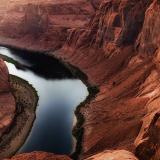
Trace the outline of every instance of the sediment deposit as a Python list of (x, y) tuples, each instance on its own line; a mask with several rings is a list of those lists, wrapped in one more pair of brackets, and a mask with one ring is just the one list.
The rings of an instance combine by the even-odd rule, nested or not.
[(10, 75), (9, 78), (11, 88), (13, 92), (12, 92), (15, 98), (16, 104), (16, 109), (15, 116), (12, 123), (6, 133), (5, 132), (1, 138), (0, 145), (0, 157), (1, 159), (10, 157), (14, 155), (20, 148), (24, 143), (29, 134), (32, 127), (34, 121), (36, 117), (36, 115), (35, 113), (38, 101), (38, 96), (36, 90), (26, 81), (20, 78), (13, 75)]

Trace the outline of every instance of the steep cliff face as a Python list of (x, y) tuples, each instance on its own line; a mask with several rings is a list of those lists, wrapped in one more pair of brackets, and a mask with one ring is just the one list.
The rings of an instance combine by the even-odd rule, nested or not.
[(60, 1), (50, 0), (44, 1), (40, 0), (28, 0), (30, 1), (23, 0), (21, 1), (17, 0), (15, 1), (9, 0), (1, 2), (0, 6), (1, 10), (0, 15), (0, 44), (10, 44), (16, 46), (22, 47), (26, 49), (37, 50), (53, 50), (61, 48), (65, 41), (68, 35), (68, 29), (73, 28), (77, 28), (85, 26), (89, 22), (90, 18), (94, 15), (95, 11), (95, 6), (97, 6), (98, 1), (95, 1), (92, 5), (90, 1), (82, 0), (66, 0)]
[(133, 154), (127, 151), (123, 150), (112, 150), (114, 151), (110, 150), (107, 150), (92, 156), (84, 160), (105, 160), (103, 159), (108, 160), (138, 160)]
[(105, 149), (125, 149), (136, 153), (138, 158), (147, 160), (152, 158), (159, 157), (159, 108), (158, 104), (160, 99), (159, 94), (159, 41), (159, 15), (160, 4), (158, 0), (153, 1), (143, 0), (138, 1), (134, 0), (122, 1), (107, 0), (102, 2), (99, 9), (96, 13), (96, 15), (87, 28), (72, 30), (60, 56), (71, 63), (79, 67), (88, 77), (89, 82), (98, 85), (100, 89), (100, 91), (94, 100), (81, 109), (81, 113), (85, 116), (85, 121), (82, 127), (84, 128), (84, 133), (82, 145), (82, 157), (87, 157), (97, 152), (102, 151)]
[[(112, 160), (138, 160), (133, 154), (127, 151), (123, 150), (117, 150), (113, 151), (111, 150), (107, 150), (92, 156), (84, 160), (102, 160), (106, 159), (107, 160), (111, 160), (112, 157)], [(35, 160), (72, 160), (69, 157), (61, 155), (62, 156), (51, 154), (52, 153), (36, 152), (32, 152), (34, 153), (23, 154), (15, 156), (10, 159), (4, 159), (7, 160), (32, 160), (30, 159)]]
[(142, 53), (145, 53), (151, 56), (153, 56), (153, 55), (160, 46), (159, 47), (160, 39), (159, 32), (160, 18), (159, 20), (160, 12), (160, 2), (158, 1), (154, 1), (147, 10), (146, 13), (144, 24), (142, 30), (142, 31), (139, 36), (139, 39), (137, 41), (137, 46), (139, 47), (139, 51)]
[(11, 124), (13, 120), (15, 112), (15, 101), (13, 95), (12, 95), (9, 83), (9, 77), (7, 68), (4, 62), (0, 59), (0, 137), (1, 137)]
[[(160, 99), (160, 51), (159, 47), (160, 39), (159, 30), (160, 22), (159, 18), (160, 12), (160, 4), (159, 0), (95, 0), (87, 2), (93, 7), (87, 10), (87, 14), (92, 20), (87, 24), (88, 21), (83, 25), (69, 27), (68, 32), (60, 30), (55, 37), (55, 41), (52, 38), (48, 43), (53, 42), (51, 49), (59, 48), (55, 42), (60, 37), (66, 35), (60, 46), (64, 46), (56, 56), (74, 65), (84, 72), (88, 77), (88, 82), (98, 86), (100, 90), (96, 96), (91, 102), (80, 109), (81, 114), (85, 117), (85, 123), (80, 127), (84, 128), (84, 132), (82, 142), (82, 150), (80, 154), (80, 159), (90, 159), (115, 158), (119, 158), (120, 155), (129, 159), (137, 159), (134, 155), (126, 151), (116, 151), (124, 149), (134, 153), (141, 160), (156, 160), (160, 155), (160, 127), (159, 123), (160, 111), (159, 105)], [(36, 25), (32, 23), (24, 30), (28, 33), (33, 32), (33, 36), (37, 37), (39, 33), (44, 31), (47, 26), (45, 21), (41, 15), (41, 20), (32, 19), (31, 15), (38, 14), (33, 11), (25, 15), (26, 21), (41, 23), (40, 28), (38, 32), (33, 29)], [(25, 44), (28, 48), (28, 39), (22, 43), (16, 39), (15, 46), (23, 48)], [(71, 12), (58, 7), (58, 11), (62, 13)], [(12, 41), (6, 40), (6, 44), (13, 45)], [(43, 9), (37, 8), (38, 12), (43, 13)], [(51, 27), (48, 33), (51, 33), (55, 30)], [(41, 43), (39, 40), (36, 45), (40, 47)], [(77, 0), (76, 4), (82, 3)], [(34, 48), (31, 44), (29, 48)], [(18, 31), (14, 32), (17, 36)], [(65, 0), (61, 2), (66, 4)], [(95, 11), (95, 16), (89, 16), (94, 14)], [(42, 33), (41, 37), (45, 37)], [(70, 3), (73, 1), (67, 1)]]

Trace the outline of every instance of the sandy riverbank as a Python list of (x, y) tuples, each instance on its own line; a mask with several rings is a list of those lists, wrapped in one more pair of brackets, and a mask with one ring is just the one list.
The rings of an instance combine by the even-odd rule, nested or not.
[(17, 106), (15, 118), (12, 125), (11, 126), (8, 130), (3, 136), (0, 141), (0, 149), (1, 147), (0, 153), (0, 157), (3, 158), (9, 157), (15, 154), (20, 147), (22, 146), (26, 139), (31, 129), (36, 116), (35, 114), (36, 106), (37, 108), (38, 98), (37, 93), (33, 87), (26, 81), (18, 77), (11, 75), (10, 76), (10, 82), (16, 101)]

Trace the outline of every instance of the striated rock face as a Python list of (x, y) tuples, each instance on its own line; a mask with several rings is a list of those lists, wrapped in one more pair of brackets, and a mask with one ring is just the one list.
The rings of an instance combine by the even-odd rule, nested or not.
[(7, 1), (2, 0), (0, 7), (1, 12), (0, 13), (0, 43), (8, 45), (8, 41), (12, 45), (22, 47), (26, 49), (37, 50), (55, 50), (61, 48), (65, 41), (68, 35), (68, 29), (73, 28), (77, 28), (85, 26), (89, 22), (90, 18), (94, 15), (95, 11), (95, 7), (97, 7), (99, 0), (97, 0), (92, 3), (90, 1), (82, 0), (63, 0), (59, 1), (55, 0), (21, 0), (5, 0)]
[[(92, 156), (84, 160), (102, 160), (106, 159), (107, 160), (138, 160), (133, 154), (127, 151), (123, 150), (107, 150)], [(10, 159), (3, 159), (6, 160), (32, 160), (30, 159), (35, 160), (71, 160), (70, 158), (64, 155), (55, 155), (51, 153), (39, 152), (33, 152), (31, 153), (23, 154), (15, 156)]]
[[(24, 154), (15, 156), (11, 158), (10, 160), (71, 160), (70, 158), (64, 155), (65, 156), (61, 155), (55, 155), (51, 153), (39, 152), (31, 152), (33, 153)], [(5, 160), (9, 160), (9, 159), (5, 159)]]
[[(92, 46), (105, 47), (113, 45), (119, 45), (117, 46), (127, 45), (133, 43), (137, 37), (141, 28), (143, 24), (145, 12), (147, 8), (152, 1), (151, 0), (145, 1), (147, 0), (140, 0), (142, 1), (136, 0), (129, 1), (115, 0), (108, 0), (106, 1), (102, 1), (102, 2), (98, 11), (97, 11), (95, 16), (93, 20), (87, 29), (75, 30), (71, 32), (71, 36), (69, 36), (68, 43), (79, 48), (81, 46), (87, 45)], [(72, 36), (72, 35), (77, 37), (78, 40), (76, 42)], [(74, 41), (75, 42), (73, 44), (72, 41)], [(107, 52), (107, 50), (104, 51)]]
[(158, 1), (154, 1), (147, 10), (145, 14), (146, 14), (146, 16), (143, 27), (141, 34), (139, 35), (139, 39), (137, 41), (137, 45), (139, 46), (141, 54), (142, 53), (147, 53), (147, 54), (152, 56), (155, 52), (160, 46), (159, 47), (160, 39), (159, 32), (160, 18), (159, 20), (160, 12), (160, 2), (157, 0)]
[(160, 4), (158, 0), (151, 1), (145, 0), (125, 0), (127, 1), (120, 0), (116, 1), (112, 0), (102, 1), (99, 9), (96, 13), (95, 17), (90, 23), (88, 27), (81, 29), (76, 29), (72, 30), (64, 48), (59, 56), (80, 68), (88, 77), (88, 81), (99, 86), (100, 90), (95, 99), (81, 109), (81, 113), (85, 116), (85, 121), (83, 125), (84, 131), (81, 158), (88, 157), (96, 152), (102, 151), (105, 149), (125, 149), (135, 153), (140, 160), (146, 160), (153, 159), (160, 157), (159, 150), (160, 141), (159, 138), (159, 110), (160, 91), (159, 72), (159, 28), (160, 24), (159, 22)]
[(127, 151), (123, 150), (113, 150), (115, 151), (109, 150), (105, 150), (107, 151), (104, 151), (88, 158), (84, 160), (138, 160), (133, 154)]
[[(15, 37), (5, 39), (9, 35), (13, 35), (8, 33), (13, 28), (8, 24), (12, 21), (8, 18), (2, 22), (0, 36), (4, 38), (0, 39), (7, 44), (22, 48), (25, 46), (29, 49), (37, 48), (32, 44), (28, 45), (34, 38), (39, 39), (36, 43), (40, 50), (47, 48), (54, 49), (62, 47), (60, 51), (55, 56), (74, 65), (84, 72), (88, 77), (88, 82), (98, 86), (100, 91), (92, 101), (80, 109), (81, 114), (85, 117), (85, 121), (81, 127), (84, 129), (80, 159), (85, 159), (112, 158), (118, 159), (121, 156), (129, 159), (136, 159), (134, 155), (124, 150), (127, 150), (133, 153), (141, 160), (157, 160), (160, 156), (160, 125), (159, 121), (160, 113), (160, 59), (160, 33), (159, 35), (160, 22), (159, 18), (160, 12), (160, 0), (95, 0), (83, 3), (86, 7), (81, 8), (82, 4), (77, 6), (76, 11), (69, 8), (73, 5), (73, 1), (62, 1), (64, 7), (61, 8), (54, 0), (56, 7), (54, 11), (47, 8), (46, 5), (52, 2), (46, 1), (43, 4), (41, 0), (39, 7), (35, 7), (34, 2), (28, 5), (23, 1), (23, 7), (18, 10), (24, 14), (18, 14), (22, 21), (18, 19), (14, 22), (22, 22), (15, 26), (23, 26), (23, 29), (16, 27), (19, 29), (14, 31)], [(60, 19), (60, 15), (64, 14), (68, 15), (71, 11), (79, 13), (79, 7), (85, 18), (84, 23), (74, 23)], [(58, 29), (55, 29), (56, 25), (53, 28), (48, 26), (48, 20), (51, 24), (51, 14), (58, 15), (56, 20), (54, 20), (54, 24), (58, 24)], [(61, 22), (68, 24), (67, 30), (61, 30), (59, 26)], [(17, 13), (17, 7), (9, 7), (10, 13)], [(48, 32), (50, 39), (47, 44), (44, 40), (43, 40)], [(83, 2), (79, 0), (75, 1), (74, 7)], [(6, 30), (2, 30), (4, 23), (10, 28)], [(21, 40), (22, 34), (25, 38)], [(53, 32), (56, 30), (57, 36)], [(16, 35), (20, 35), (18, 40)], [(17, 4), (21, 3), (17, 0)], [(49, 28), (47, 32), (45, 28)]]
[(11, 124), (13, 120), (15, 112), (15, 101), (10, 89), (9, 81), (9, 77), (7, 68), (4, 62), (0, 59), (0, 139), (4, 133), (5, 132), (6, 132), (8, 128)]

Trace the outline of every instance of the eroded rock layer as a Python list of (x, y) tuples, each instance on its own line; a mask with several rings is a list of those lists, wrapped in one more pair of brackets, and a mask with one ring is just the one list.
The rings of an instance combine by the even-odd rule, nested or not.
[(68, 35), (68, 30), (71, 28), (77, 28), (85, 26), (89, 22), (90, 18), (95, 14), (95, 8), (100, 0), (96, 0), (91, 3), (90, 1), (82, 0), (63, 0), (59, 1), (55, 0), (14, 0), (2, 0), (0, 7), (0, 44), (6, 44), (10, 43), (10, 45), (15, 45), (26, 49), (37, 50), (43, 51), (41, 50), (55, 50), (61, 48), (65, 41)]
[[(70, 158), (64, 155), (65, 156), (61, 155), (56, 155), (51, 153), (39, 152), (31, 152), (33, 153), (24, 154), (15, 156), (10, 159), (11, 160), (71, 160)], [(7, 160), (9, 159), (4, 159)]]
[[(160, 100), (160, 56), (160, 36), (159, 32), (160, 24), (159, 16), (160, 12), (160, 0), (109, 0), (95, 1), (90, 3), (92, 7), (86, 11), (88, 16), (92, 17), (88, 24), (85, 20), (85, 25), (73, 26), (69, 29), (65, 37), (59, 47), (55, 47), (59, 41), (59, 36), (64, 35), (62, 31), (58, 32), (58, 36), (54, 37), (57, 42), (51, 39), (50, 44), (52, 49), (59, 48), (63, 46), (56, 56), (76, 66), (88, 76), (88, 82), (98, 86), (100, 90), (96, 97), (88, 104), (81, 108), (80, 112), (84, 116), (85, 120), (83, 125), (84, 131), (82, 143), (82, 150), (80, 156), (81, 159), (87, 158), (95, 154), (103, 151), (116, 149), (120, 150), (124, 149), (134, 153), (141, 160), (156, 160), (160, 155), (160, 126), (159, 124), (160, 110), (159, 104)], [(42, 18), (39, 22), (37, 19), (39, 32), (34, 33), (35, 24), (27, 25), (26, 33), (34, 32), (32, 35), (38, 36), (37, 34), (41, 33), (42, 39), (46, 36), (40, 32), (44, 32), (46, 23)], [(6, 39), (6, 32), (1, 30), (3, 37), (5, 37), (5, 43), (9, 45), (14, 45), (23, 49), (25, 43), (28, 48), (28, 41), (20, 40), (16, 38)], [(29, 14), (24, 14), (28, 22), (33, 20)], [(41, 47), (41, 38), (35, 44)], [(52, 35), (52, 28), (49, 29), (49, 35)], [(62, 11), (59, 7), (58, 11), (62, 13)], [(26, 9), (31, 10), (33, 6)], [(11, 42), (16, 39), (16, 43)], [(18, 31), (14, 32), (17, 36)], [(19, 9), (24, 13), (23, 9)], [(34, 15), (35, 13), (29, 12)], [(44, 44), (48, 47), (47, 43)], [(85, 18), (87, 17), (85, 12)]]
[[(133, 154), (127, 151), (123, 150), (107, 150), (92, 156), (84, 160), (105, 160), (103, 159), (108, 160), (138, 160)], [(13, 157), (10, 159), (4, 159), (7, 160), (32, 160), (30, 159), (35, 160), (72, 160), (69, 157), (62, 155), (61, 156), (52, 154), (51, 153), (39, 152), (33, 152), (31, 153), (18, 155)]]
[(87, 28), (81, 29), (73, 29), (59, 57), (61, 57), (80, 68), (87, 76), (90, 83), (98, 85), (100, 90), (95, 99), (81, 109), (81, 113), (85, 116), (84, 129), (84, 133), (82, 145), (82, 157), (87, 157), (97, 152), (103, 151), (105, 149), (126, 149), (136, 154), (138, 158), (147, 160), (154, 156), (159, 157), (158, 153), (160, 141), (159, 140), (159, 102), (160, 98), (159, 91), (159, 37), (159, 22), (160, 4), (158, 0), (153, 1), (143, 0), (130, 0), (126, 1), (120, 0), (108, 0), (102, 2), (99, 9), (96, 13), (95, 17)]

